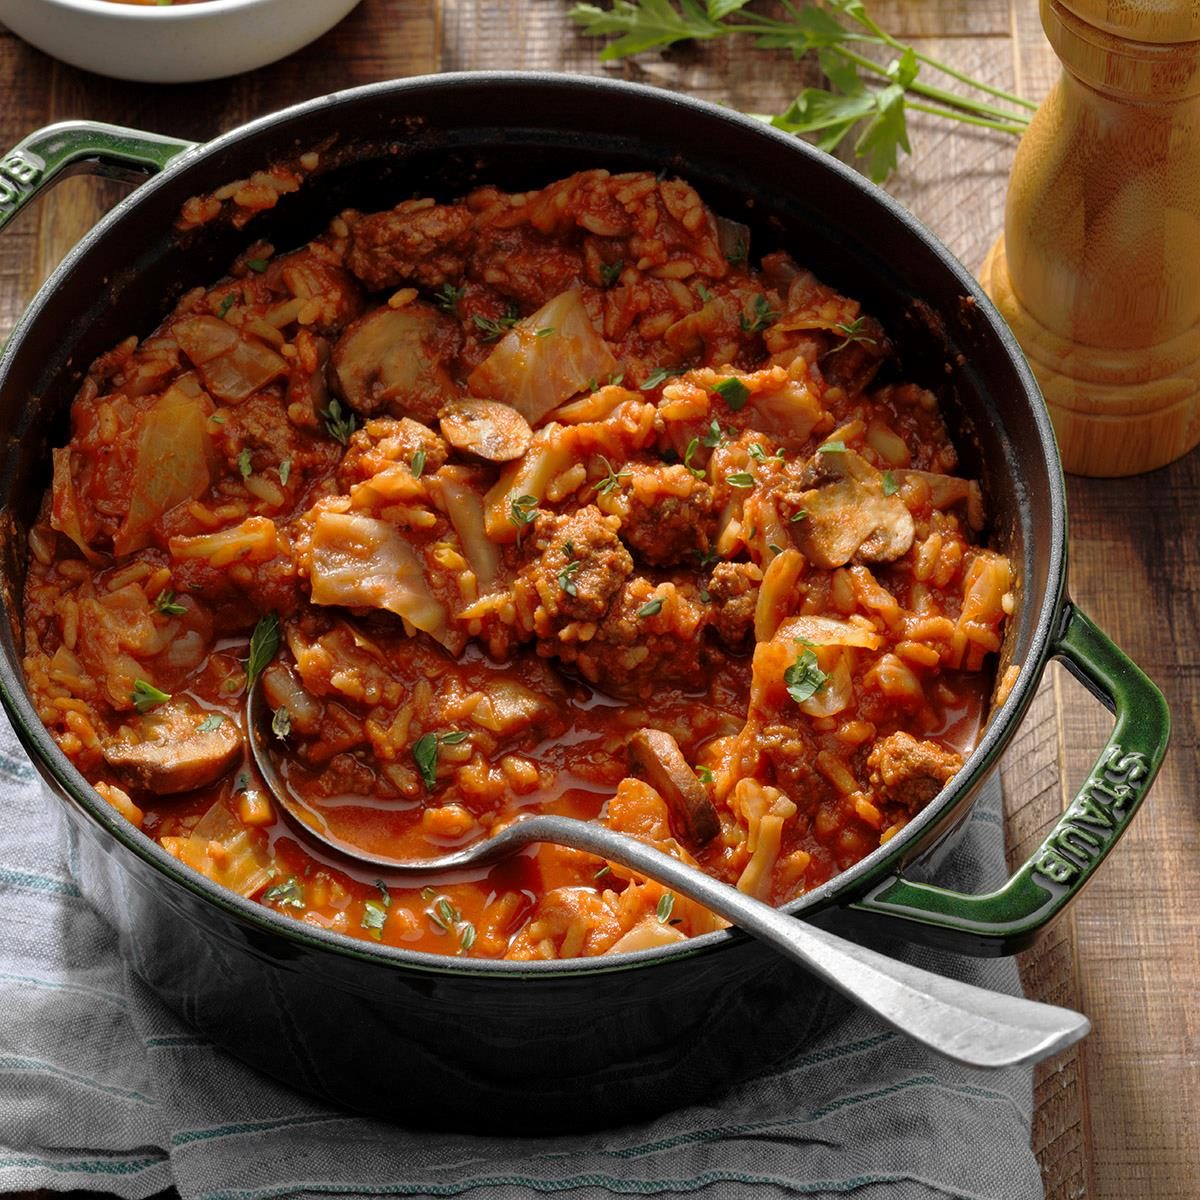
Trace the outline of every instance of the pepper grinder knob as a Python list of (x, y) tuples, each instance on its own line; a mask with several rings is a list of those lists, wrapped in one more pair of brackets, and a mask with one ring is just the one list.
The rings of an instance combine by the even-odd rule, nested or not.
[(1015, 157), (1007, 198), (1004, 234), (991, 249), (979, 277), (1011, 326), (1042, 386), (1067, 471), (1090, 476), (1126, 476), (1165, 465), (1200, 443), (1200, 5), (1191, 0), (1041, 0), (1042, 25), (1064, 69), (1026, 131)]

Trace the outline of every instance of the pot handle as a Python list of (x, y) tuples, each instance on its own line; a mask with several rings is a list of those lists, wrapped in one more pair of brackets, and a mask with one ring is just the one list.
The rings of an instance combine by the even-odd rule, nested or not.
[(1001, 889), (988, 894), (966, 895), (892, 875), (852, 904), (852, 910), (895, 917), (920, 926), (913, 937), (961, 952), (979, 955), (1008, 955), (1024, 948), (1076, 896), (1128, 826), (1160, 768), (1170, 735), (1170, 716), (1163, 695), (1147, 676), (1080, 610), (1068, 602), (1050, 651), (1117, 717), (1113, 730), (1094, 768), (1047, 838)]
[(127, 128), (88, 121), (68, 121), (47, 126), (32, 133), (0, 159), (0, 230), (40, 192), (62, 178), (83, 172), (129, 181), (140, 181), (160, 171), (180, 155), (194, 148), (198, 144)]

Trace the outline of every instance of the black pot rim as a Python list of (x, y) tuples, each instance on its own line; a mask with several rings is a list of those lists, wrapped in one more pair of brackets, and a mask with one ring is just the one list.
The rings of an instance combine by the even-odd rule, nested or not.
[[(983, 781), (1016, 731), (1040, 681), (1065, 602), (1067, 528), (1064, 480), (1054, 432), (1040, 390), (1016, 339), (979, 284), (940, 240), (891, 196), (836, 159), (767, 124), (715, 104), (642, 84), (549, 72), (483, 71), (420, 76), (379, 82), (316, 97), (256, 119), (181, 154), (167, 168), (116, 204), (69, 252), (39, 290), (15, 326), (0, 357), (0, 388), (46, 298), (110, 227), (149, 196), (184, 172), (197, 170), (246, 137), (326, 108), (366, 97), (495, 88), (641, 95), (646, 105), (686, 110), (707, 121), (724, 123), (744, 138), (768, 139), (782, 153), (804, 156), (817, 171), (824, 171), (861, 190), (935, 256), (982, 315), (1016, 369), (1035, 425), (1050, 487), (1049, 554), (1046, 588), (1026, 659), (1005, 702), (992, 712), (983, 736), (951, 784), (894, 838), (817, 888), (782, 907), (788, 914), (806, 917), (849, 900), (920, 852), (929, 835)], [(32, 706), (21, 672), (0, 659), (0, 698), (15, 731), (49, 789), (71, 800), (102, 831), (175, 884), (222, 909), (238, 922), (293, 945), (429, 975), (532, 979), (619, 972), (716, 952), (747, 937), (736, 928), (705, 934), (674, 945), (606, 957), (528, 962), (457, 958), (383, 945), (309, 926), (235, 894), (183, 864), (113, 811), (56, 745)], [(2, 596), (0, 604), (11, 621), (9, 597)]]

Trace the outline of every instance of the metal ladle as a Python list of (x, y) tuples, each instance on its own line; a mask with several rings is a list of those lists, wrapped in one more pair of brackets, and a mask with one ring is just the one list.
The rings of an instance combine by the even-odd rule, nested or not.
[(316, 813), (301, 804), (280, 775), (269, 751), (272, 713), (258, 681), (249, 691), (246, 712), (251, 754), (267, 786), (284, 811), (309, 834), (342, 855), (401, 874), (423, 876), (494, 863), (534, 843), (549, 843), (584, 851), (631, 869), (708, 908), (798, 963), (857, 1004), (875, 1013), (892, 1027), (950, 1059), (973, 1067), (996, 1068), (1039, 1061), (1075, 1043), (1090, 1031), (1088, 1018), (1072, 1010), (988, 990), (932, 973), (841, 938), (780, 911), (636, 839), (595, 822), (545, 814), (519, 817), (492, 835), (462, 849), (430, 859), (397, 859), (364, 851), (332, 836)]

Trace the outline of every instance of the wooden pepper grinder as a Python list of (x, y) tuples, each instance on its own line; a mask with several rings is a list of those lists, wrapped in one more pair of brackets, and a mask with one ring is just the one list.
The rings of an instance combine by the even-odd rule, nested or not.
[(1008, 193), (1004, 234), (992, 248), (980, 274), (982, 283), (1012, 327), (1044, 391), (1067, 471), (1090, 476), (1125, 476), (1165, 465), (1200, 443), (1200, 4), (1193, 0), (1040, 0), (1043, 27), (1065, 71), (1042, 104), (1017, 150)]

